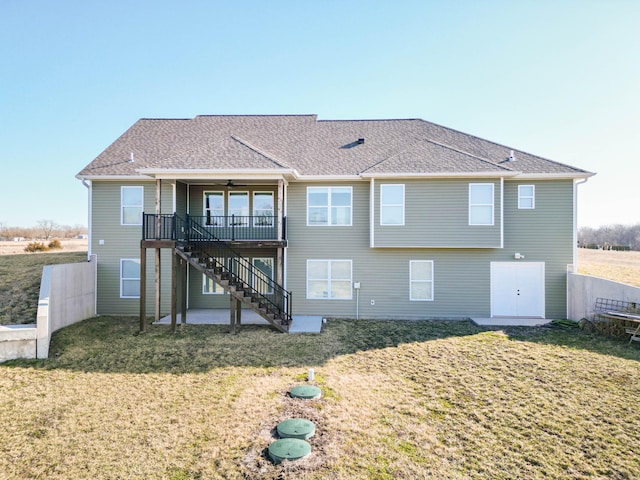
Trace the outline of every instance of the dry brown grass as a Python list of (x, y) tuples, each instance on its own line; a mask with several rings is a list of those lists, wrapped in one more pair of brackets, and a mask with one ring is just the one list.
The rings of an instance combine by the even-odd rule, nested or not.
[(587, 249), (578, 249), (578, 273), (600, 277), (640, 287), (640, 252), (636, 251), (607, 251)]
[[(228, 478), (273, 479), (566, 479), (631, 479), (640, 471), (640, 409), (636, 408), (640, 392), (640, 348), (573, 329), (543, 328), (482, 329), (466, 322), (397, 322), (331, 321), (320, 336), (277, 334), (265, 327), (243, 327), (239, 335), (230, 335), (220, 326), (186, 326), (173, 336), (165, 326), (151, 326), (147, 334), (136, 336), (136, 319), (102, 318), (83, 322), (58, 332), (52, 345), (52, 358), (46, 361), (13, 361), (0, 367), (0, 479), (205, 479)], [(310, 458), (275, 466), (263, 456), (279, 420), (301, 415), (315, 422), (318, 434), (309, 440), (314, 449)], [(316, 368), (316, 382), (323, 390), (323, 399), (307, 402), (286, 395), (291, 386), (303, 383), (308, 367)]]
[[(25, 247), (31, 242), (30, 240), (17, 242), (9, 241), (0, 241), (0, 255), (12, 255), (25, 253)], [(88, 248), (88, 241), (85, 239), (59, 239), (63, 252), (86, 252)], [(46, 252), (47, 254), (52, 253), (60, 252), (60, 250), (53, 250), (55, 251)], [(48, 244), (48, 241), (43, 243)]]

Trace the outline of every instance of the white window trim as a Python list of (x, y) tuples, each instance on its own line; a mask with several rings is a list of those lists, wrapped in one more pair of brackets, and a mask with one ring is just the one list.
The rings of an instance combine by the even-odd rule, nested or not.
[[(410, 301), (434, 301), (434, 279), (435, 275), (434, 270), (434, 260), (410, 260), (409, 285)], [(431, 263), (431, 280), (412, 280), (413, 266), (416, 263)], [(413, 298), (412, 291), (412, 287), (411, 289), (413, 283), (431, 283), (430, 299), (418, 298)]]
[[(142, 225), (142, 217), (144, 210), (144, 186), (121, 186), (121, 200), (120, 204), (121, 224), (123, 226), (138, 226)], [(140, 223), (124, 223), (124, 211), (125, 205), (123, 201), (124, 199), (124, 193), (125, 189), (137, 189), (141, 191), (141, 204), (137, 205), (126, 205), (126, 207), (139, 207), (141, 211), (140, 219)]]
[(231, 227), (232, 218), (231, 220), (232, 213), (230, 213), (231, 209), (230, 203), (232, 194), (235, 196), (239, 197), (242, 195), (246, 197), (246, 201), (247, 215), (237, 215), (241, 220), (233, 226), (242, 228), (249, 227), (249, 223), (248, 218), (251, 214), (251, 207), (250, 203), (251, 199), (250, 192), (248, 191), (238, 191), (234, 190), (233, 192), (227, 192), (227, 210), (228, 226)]
[[(406, 201), (405, 192), (405, 184), (380, 184), (380, 206), (379, 217), (380, 225), (393, 226), (405, 226), (405, 205)], [(387, 187), (385, 186), (402, 187), (402, 204), (382, 204), (382, 193), (383, 187)], [(402, 217), (400, 223), (383, 223), (382, 219), (383, 217), (383, 207), (397, 207), (402, 206)]]
[(138, 277), (123, 277), (123, 263), (126, 261), (131, 261), (136, 263), (140, 265), (140, 258), (121, 258), (120, 261), (120, 273), (119, 277), (120, 289), (120, 298), (140, 298), (140, 295), (134, 296), (125, 296), (123, 293), (123, 280), (136, 280), (140, 283), (140, 271), (138, 268)]
[[(526, 185), (518, 185), (518, 209), (535, 209), (535, 185), (528, 184)], [(523, 195), (521, 192), (522, 187), (530, 187), (532, 190), (532, 196), (527, 195)], [(526, 198), (531, 200), (531, 206), (521, 206), (521, 200)]]
[[(318, 186), (316, 187), (307, 187), (307, 203), (306, 216), (307, 226), (312, 227), (348, 227), (352, 226), (353, 220), (353, 186)], [(320, 188), (328, 190), (327, 201), (327, 224), (319, 225), (309, 223), (309, 194), (312, 189), (320, 189)], [(349, 222), (346, 224), (332, 224), (332, 219), (331, 214), (332, 210), (331, 197), (332, 197), (331, 193), (334, 188), (348, 188), (350, 193), (349, 218)]]
[[(203, 192), (202, 205), (202, 216), (207, 218), (207, 210), (211, 210), (211, 208), (207, 209), (206, 204), (207, 195), (212, 194), (220, 195), (221, 193), (223, 203), (222, 214), (223, 218), (225, 216), (227, 204), (226, 196), (224, 191), (216, 190), (207, 190)], [(225, 225), (217, 225), (213, 220), (210, 224), (205, 221), (205, 227), (222, 227)], [(218, 215), (211, 215), (211, 218), (215, 218)]]
[[(306, 280), (306, 298), (310, 300), (336, 300), (340, 301), (345, 300), (352, 300), (353, 296), (353, 261), (349, 259), (307, 259)], [(350, 269), (349, 274), (350, 289), (349, 289), (349, 298), (331, 298), (332, 284), (331, 266), (332, 262), (349, 262)], [(327, 262), (327, 272), (328, 276), (327, 281), (327, 289), (328, 297), (313, 297), (309, 296), (309, 266), (310, 262)], [(348, 279), (335, 279), (338, 281), (345, 281)]]
[[(495, 223), (494, 217), (495, 215), (495, 185), (492, 183), (469, 183), (468, 200), (468, 221), (470, 226), (493, 226)], [(471, 204), (471, 191), (474, 186), (491, 186), (491, 194), (492, 200), (491, 204)], [(472, 206), (491, 206), (491, 223), (472, 223)]]
[[(252, 197), (252, 205), (253, 223), (253, 227), (261, 228), (262, 227), (267, 227), (272, 228), (274, 225), (275, 207), (274, 198), (274, 192), (270, 191), (254, 191)], [(271, 196), (271, 205), (272, 205), (270, 218), (271, 224), (269, 225), (259, 225), (257, 222), (260, 217), (256, 214), (256, 200), (255, 202), (256, 195), (267, 195), (267, 194)], [(265, 211), (263, 208), (258, 211)]]

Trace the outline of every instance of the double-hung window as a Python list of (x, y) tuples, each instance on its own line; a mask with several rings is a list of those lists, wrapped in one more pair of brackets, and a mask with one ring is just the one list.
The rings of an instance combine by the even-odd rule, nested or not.
[(412, 260), (410, 263), (410, 301), (433, 301), (434, 297), (433, 290), (434, 285), (433, 264), (433, 260)]
[(494, 184), (490, 183), (471, 183), (469, 186), (469, 225), (494, 225)]
[(264, 295), (270, 295), (274, 293), (272, 280), (274, 276), (274, 258), (253, 258), (252, 260), (254, 271), (252, 281), (252, 285), (255, 290)]
[(380, 184), (380, 225), (404, 225), (405, 195), (405, 189), (403, 184)]
[(228, 202), (229, 202), (228, 212), (230, 225), (241, 226), (245, 227), (248, 226), (249, 208), (249, 197), (248, 192), (229, 192)]
[(352, 223), (352, 187), (307, 187), (307, 225), (312, 226), (350, 226)]
[(273, 227), (274, 207), (273, 192), (254, 192), (253, 197), (253, 222), (255, 227)]
[(120, 298), (140, 298), (140, 259), (120, 259)]
[(518, 209), (535, 209), (535, 185), (518, 185)]
[(121, 225), (142, 225), (143, 201), (143, 194), (144, 190), (142, 186), (121, 186)]
[(307, 299), (352, 299), (352, 260), (307, 260)]
[(204, 212), (206, 219), (206, 226), (224, 226), (225, 205), (224, 196), (224, 192), (204, 192)]

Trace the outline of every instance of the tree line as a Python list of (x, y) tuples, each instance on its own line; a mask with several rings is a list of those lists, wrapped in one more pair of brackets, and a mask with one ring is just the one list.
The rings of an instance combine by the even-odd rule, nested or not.
[(12, 240), (16, 239), (35, 240), (49, 240), (53, 238), (74, 238), (87, 233), (87, 228), (83, 225), (77, 224), (72, 226), (68, 225), (60, 225), (50, 220), (44, 220), (37, 221), (36, 226), (28, 227), (12, 227), (0, 222), (0, 240)]
[(631, 250), (640, 250), (640, 223), (633, 225), (607, 225), (596, 228), (590, 227), (580, 227), (578, 231), (578, 243), (580, 247), (590, 248), (613, 249), (625, 249), (626, 246)]

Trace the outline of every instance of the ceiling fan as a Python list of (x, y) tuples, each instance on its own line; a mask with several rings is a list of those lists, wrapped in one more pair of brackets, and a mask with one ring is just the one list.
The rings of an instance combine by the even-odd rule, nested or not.
[(237, 187), (244, 187), (248, 185), (243, 184), (238, 184), (233, 182), (233, 180), (229, 179), (226, 184), (223, 185), (225, 188), (229, 190), (234, 188)]

